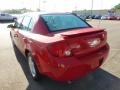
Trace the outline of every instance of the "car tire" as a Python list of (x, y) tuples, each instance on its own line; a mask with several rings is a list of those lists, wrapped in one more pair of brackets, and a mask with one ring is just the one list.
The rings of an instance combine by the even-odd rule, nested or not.
[(28, 53), (27, 56), (28, 64), (30, 73), (32, 77), (35, 81), (38, 81), (39, 80), (39, 76), (40, 76), (36, 65), (34, 61), (33, 57), (31, 53)]

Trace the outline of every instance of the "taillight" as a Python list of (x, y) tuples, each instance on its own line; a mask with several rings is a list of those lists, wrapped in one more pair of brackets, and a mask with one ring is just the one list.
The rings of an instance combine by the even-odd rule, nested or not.
[(62, 42), (55, 42), (57, 43), (50, 44), (48, 47), (49, 52), (53, 55), (57, 57), (68, 57), (72, 55), (71, 49), (68, 44), (67, 46), (67, 43), (63, 42)]
[(101, 33), (94, 37), (88, 39), (87, 42), (89, 46), (90, 47), (95, 47), (99, 45), (104, 42), (106, 43), (107, 36), (107, 32), (105, 31)]
[(94, 47), (98, 46), (101, 42), (101, 39), (99, 38), (93, 38), (95, 39), (90, 39), (88, 40), (88, 44), (90, 47)]

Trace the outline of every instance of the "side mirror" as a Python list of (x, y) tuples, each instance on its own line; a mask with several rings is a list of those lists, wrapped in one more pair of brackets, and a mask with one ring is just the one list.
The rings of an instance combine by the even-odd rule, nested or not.
[(17, 28), (12, 24), (11, 24), (6, 27), (8, 28)]

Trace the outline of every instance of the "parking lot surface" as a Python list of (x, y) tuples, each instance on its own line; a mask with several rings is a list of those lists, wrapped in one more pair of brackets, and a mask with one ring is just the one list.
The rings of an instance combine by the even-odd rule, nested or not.
[(91, 20), (93, 21), (88, 21), (92, 26), (97, 27), (106, 28), (106, 30), (108, 33), (108, 41), (110, 45), (110, 53), (108, 58), (102, 67), (94, 72), (78, 80), (74, 81), (70, 84), (66, 83), (57, 82), (46, 77), (42, 77), (38, 82), (33, 81), (29, 73), (29, 71), (26, 60), (16, 47), (13, 48), (9, 34), (9, 29), (6, 28), (8, 24), (0, 24), (0, 90), (120, 90), (120, 21), (109, 21), (105, 20), (101, 21), (97, 20)]

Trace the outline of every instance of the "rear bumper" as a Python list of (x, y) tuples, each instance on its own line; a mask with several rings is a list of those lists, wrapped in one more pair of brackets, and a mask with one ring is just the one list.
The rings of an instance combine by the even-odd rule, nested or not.
[(59, 60), (57, 59), (59, 58), (54, 58), (54, 59), (56, 62), (56, 66), (53, 66), (51, 63), (51, 65), (49, 64), (47, 68), (48, 69), (47, 71), (49, 72), (45, 72), (46, 75), (55, 80), (59, 81), (63, 81), (74, 80), (84, 76), (89, 73), (95, 70), (100, 67), (103, 62), (104, 62), (108, 55), (109, 51), (109, 46), (107, 43), (106, 46), (99, 50), (93, 53), (91, 53), (83, 57), (75, 57), (63, 58)]

